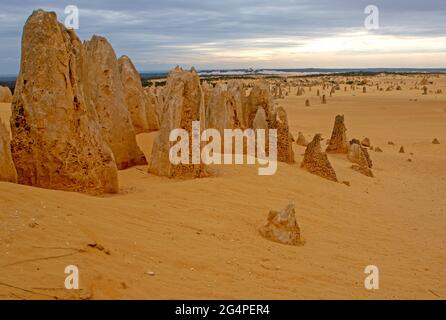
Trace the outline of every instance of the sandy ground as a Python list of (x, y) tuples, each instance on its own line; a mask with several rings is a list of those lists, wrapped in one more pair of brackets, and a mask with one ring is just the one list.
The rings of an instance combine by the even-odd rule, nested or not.
[[(291, 95), (278, 102), (287, 109), (292, 132), (304, 131), (308, 139), (318, 131), (329, 138), (336, 113), (344, 113), (349, 138), (369, 137), (373, 146), (383, 148), (383, 153), (371, 152), (375, 178), (368, 178), (352, 170), (344, 156), (329, 156), (340, 181), (349, 181), (351, 186), (331, 182), (310, 174), (299, 167), (304, 147), (294, 146), (297, 161), (295, 165), (280, 164), (275, 176), (258, 176), (256, 166), (220, 166), (218, 177), (184, 181), (172, 180), (147, 174), (144, 166), (120, 172), (121, 193), (100, 198), (80, 194), (48, 190), (0, 182), (0, 299), (92, 298), (157, 299), (178, 298), (259, 299), (348, 298), (371, 299), (446, 299), (446, 94), (422, 96), (421, 90), (409, 90), (410, 78), (402, 91), (380, 92), (371, 87), (365, 95), (361, 90), (344, 92), (343, 87), (323, 106), (316, 96), (316, 88), (302, 96)], [(295, 202), (297, 216), (306, 244), (301, 247), (281, 245), (263, 239), (256, 230), (265, 222), (269, 209), (282, 209), (290, 200)], [(380, 269), (380, 290), (371, 291), (364, 289), (364, 267), (375, 264)], [(66, 265), (78, 265), (80, 272), (80, 291), (66, 291), (64, 287)], [(137, 137), (146, 154), (150, 154), (154, 134), (144, 134)], [(0, 118), (9, 120), (9, 105), (0, 104)], [(440, 88), (446, 93), (446, 77), (436, 80), (432, 89)], [(88, 247), (93, 243), (101, 244), (105, 250)], [(306, 98), (311, 100), (312, 107), (304, 107)], [(432, 145), (433, 138), (439, 138), (441, 145)], [(397, 153), (402, 144), (406, 154)], [(382, 78), (383, 83), (394, 79)], [(387, 145), (390, 139), (396, 146)]]

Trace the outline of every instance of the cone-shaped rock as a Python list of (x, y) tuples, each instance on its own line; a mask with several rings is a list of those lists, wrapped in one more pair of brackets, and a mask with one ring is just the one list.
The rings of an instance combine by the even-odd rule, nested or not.
[(93, 36), (91, 40), (85, 43), (85, 47), (88, 75), (88, 87), (89, 95), (98, 115), (101, 126), (102, 136), (111, 148), (113, 152), (118, 169), (124, 169), (136, 165), (143, 165), (147, 163), (144, 155), (137, 145), (135, 133), (125, 101), (124, 96), (124, 91), (120, 76), (116, 55), (111, 45), (105, 38), (97, 36)]
[(17, 183), (17, 173), (13, 161), (11, 153), (10, 134), (1, 120), (0, 121), (0, 181), (3, 181)]
[(331, 138), (329, 141), (328, 147), (326, 149), (326, 153), (347, 153), (348, 149), (348, 143), (346, 135), (347, 130), (344, 123), (344, 115), (337, 115), (335, 119), (334, 127), (332, 133)]
[(169, 155), (170, 149), (175, 143), (169, 141), (169, 136), (172, 130), (181, 128), (188, 132), (190, 140), (192, 139), (192, 121), (200, 121), (201, 130), (206, 129), (204, 100), (199, 77), (195, 71), (184, 71), (178, 67), (169, 73), (167, 80), (163, 115), (161, 123), (160, 131), (154, 142), (149, 168), (149, 172), (157, 175), (171, 177), (200, 177), (207, 174), (204, 165), (200, 164), (193, 164), (192, 153), (192, 143), (189, 141), (189, 164), (181, 164), (175, 165), (170, 162)]
[(12, 137), (12, 155), (17, 170), (19, 183), (46, 188), (93, 193), (115, 192), (119, 190), (116, 164), (111, 150), (102, 137), (97, 113), (85, 95), (83, 84), (86, 80), (85, 58), (82, 44), (74, 32), (66, 29), (63, 25), (58, 23), (55, 12), (34, 11), (26, 22), (22, 37), (22, 53), (20, 71), (17, 81), (12, 107), (11, 125)]
[(361, 145), (366, 147), (370, 147), (371, 146), (370, 141), (370, 139), (366, 137), (367, 138), (365, 138), (361, 141)]
[(322, 151), (321, 145), (320, 143), (322, 139), (321, 134), (316, 134), (312, 141), (308, 145), (305, 152), (304, 158), (302, 162), (301, 167), (309, 171), (309, 172), (327, 179), (333, 181), (337, 181), (336, 173), (335, 172), (329, 161), (326, 153)]
[(12, 94), (10, 89), (8, 88), (10, 87), (0, 86), (0, 103), (11, 103), (12, 101)]
[(308, 143), (305, 137), (301, 131), (300, 133), (299, 131), (298, 136), (296, 143), (301, 146), (306, 146), (304, 147), (308, 146)]
[(350, 142), (347, 156), (349, 160), (355, 164), (351, 168), (369, 177), (373, 177), (373, 174), (371, 170), (372, 166), (372, 162), (370, 158), (369, 154), (366, 148), (365, 148), (360, 145), (359, 140), (354, 139)]
[(137, 134), (151, 131), (151, 127), (150, 129), (147, 121), (148, 117), (146, 111), (146, 96), (143, 89), (140, 76), (132, 62), (127, 56), (121, 56), (118, 60), (119, 68), (124, 89), (126, 103), (131, 116), (131, 119), (134, 127)]
[(291, 203), (285, 208), (280, 212), (271, 210), (269, 213), (268, 218), (264, 226), (261, 227), (259, 231), (262, 236), (268, 240), (284, 244), (291, 245), (298, 245), (303, 244), (303, 241), (301, 240), (300, 229), (295, 216), (295, 206)]

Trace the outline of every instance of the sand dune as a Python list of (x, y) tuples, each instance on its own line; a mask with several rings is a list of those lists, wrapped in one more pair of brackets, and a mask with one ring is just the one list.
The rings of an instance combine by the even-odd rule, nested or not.
[[(446, 95), (422, 94), (421, 90), (409, 90), (409, 83), (400, 91), (378, 91), (370, 86), (364, 95), (361, 89), (336, 92), (324, 105), (316, 95), (316, 87), (300, 96), (292, 94), (277, 102), (287, 110), (290, 131), (296, 137), (301, 130), (309, 141), (318, 131), (328, 140), (336, 114), (344, 114), (348, 139), (370, 137), (372, 146), (382, 148), (383, 154), (370, 151), (375, 178), (368, 178), (350, 169), (351, 164), (344, 155), (328, 155), (339, 181), (350, 181), (351, 187), (323, 179), (300, 168), (304, 147), (293, 145), (296, 163), (292, 165), (281, 163), (275, 176), (258, 176), (255, 166), (218, 166), (218, 177), (189, 180), (172, 180), (148, 174), (146, 165), (119, 171), (120, 190), (118, 194), (98, 197), (0, 182), (0, 299), (78, 298), (85, 299), (125, 298), (154, 299), (164, 298), (233, 299), (249, 298), (262, 299), (341, 298), (382, 299), (427, 299), (446, 298), (446, 235), (444, 231), (446, 224)], [(282, 209), (291, 201), (295, 201), (297, 218), (306, 245), (295, 247), (271, 242), (259, 236), (258, 229), (264, 222), (269, 211)], [(68, 291), (63, 288), (65, 265), (79, 265), (81, 291)], [(371, 264), (380, 267), (380, 290), (369, 291), (364, 288), (364, 267)], [(149, 159), (155, 133), (137, 135), (138, 144)], [(0, 118), (9, 121), (10, 104), (0, 104)], [(435, 80), (435, 89), (446, 89), (446, 76)], [(395, 80), (389, 76), (379, 78), (382, 83)], [(400, 146), (404, 146), (406, 154), (398, 153)], [(305, 107), (305, 99), (310, 99), (311, 107)], [(98, 244), (105, 249), (94, 248), (88, 245)], [(431, 144), (436, 137), (441, 144)]]

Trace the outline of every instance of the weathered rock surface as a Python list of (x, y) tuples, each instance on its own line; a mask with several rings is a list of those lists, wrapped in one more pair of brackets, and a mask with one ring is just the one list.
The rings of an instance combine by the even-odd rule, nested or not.
[(371, 146), (370, 139), (366, 137), (367, 138), (365, 138), (361, 141), (361, 145), (365, 147), (369, 147)]
[(259, 128), (264, 130), (264, 140), (265, 138), (264, 144), (259, 140), (259, 136), (257, 132), (256, 136), (256, 154), (258, 158), (264, 158), (267, 154), (268, 156), (269, 148), (269, 133), (268, 128), (269, 130), (268, 123), (266, 117), (266, 113), (263, 107), (258, 108), (258, 109), (253, 121), (252, 122), (252, 127), (256, 132)]
[(267, 221), (264, 226), (261, 227), (259, 231), (262, 236), (268, 240), (284, 244), (291, 245), (302, 245), (303, 243), (301, 237), (300, 228), (297, 222), (295, 215), (295, 207), (293, 203), (290, 203), (285, 209), (280, 212), (271, 210), (269, 213)]
[(114, 51), (111, 45), (105, 38), (94, 35), (90, 41), (85, 42), (86, 59), (88, 74), (88, 90), (91, 101), (95, 107), (100, 122), (102, 135), (112, 150), (113, 152), (118, 169), (124, 169), (136, 165), (145, 165), (147, 162), (143, 153), (138, 146), (136, 140), (136, 136), (124, 98), (124, 89), (121, 80), (117, 59)]
[(254, 130), (261, 129), (268, 130), (268, 125), (266, 117), (266, 113), (263, 107), (262, 107), (257, 110), (257, 111), (252, 123), (252, 127)]
[(274, 104), (273, 100), (268, 83), (260, 82), (255, 84), (250, 93), (244, 106), (245, 111), (243, 112), (246, 116), (247, 122), (248, 127), (252, 127), (253, 120), (257, 113), (257, 110), (261, 107), (264, 109), (267, 121), (270, 121), (273, 110)]
[(352, 169), (366, 176), (370, 177), (374, 177), (372, 170), (369, 168), (354, 164), (354, 165), (351, 166)]
[(10, 134), (1, 120), (0, 121), (0, 181), (3, 181), (17, 183), (17, 173), (13, 161), (11, 153)]
[(86, 97), (83, 84), (86, 79), (85, 56), (82, 44), (73, 31), (67, 29), (57, 21), (56, 13), (37, 10), (28, 18), (23, 31), (21, 64), (12, 105), (11, 127), (12, 135), (12, 155), (17, 170), (19, 183), (45, 188), (93, 193), (119, 192), (117, 169), (112, 151), (102, 137), (97, 113)]
[(206, 107), (209, 103), (209, 98), (211, 93), (213, 89), (213, 85), (206, 81), (202, 81), (201, 84), (203, 95), (204, 103)]
[(133, 126), (134, 126), (136, 134), (145, 132), (149, 132), (152, 130), (149, 126), (147, 121), (148, 117), (146, 111), (146, 95), (143, 89), (140, 76), (129, 57), (123, 56), (118, 59), (118, 63), (122, 81), (124, 88), (125, 98), (126, 104), (130, 113)]
[(360, 145), (359, 140), (354, 139), (350, 142), (347, 156), (350, 161), (354, 163), (351, 168), (369, 177), (373, 177), (373, 173), (371, 169), (373, 165), (367, 149)]
[(219, 83), (211, 90), (209, 94), (208, 103), (205, 108), (206, 110), (206, 122), (207, 128), (217, 129), (223, 137), (224, 129), (232, 129), (236, 127), (236, 122), (238, 122), (235, 112), (232, 105), (229, 101), (229, 96), (225, 86)]
[(334, 127), (332, 133), (331, 138), (329, 141), (328, 147), (326, 149), (326, 153), (347, 153), (348, 149), (348, 143), (346, 133), (347, 130), (344, 123), (344, 115), (337, 115), (335, 119)]
[(308, 146), (308, 143), (305, 137), (301, 131), (300, 133), (299, 131), (298, 136), (296, 143), (301, 146), (306, 146), (304, 147)]
[[(152, 86), (144, 88), (145, 93), (148, 100), (148, 107), (146, 104), (146, 113), (148, 117), (148, 123), (149, 127), (157, 128), (159, 130), (163, 113), (164, 101), (164, 86)], [(155, 115), (152, 114), (152, 103), (154, 105)]]
[(8, 88), (10, 87), (0, 86), (0, 103), (11, 103), (12, 101), (12, 94), (10, 89)]
[(149, 172), (161, 176), (166, 176), (171, 178), (178, 177), (201, 177), (207, 175), (206, 168), (203, 164), (192, 164), (192, 143), (189, 143), (189, 164), (183, 164), (173, 165), (169, 159), (169, 154), (170, 148), (176, 143), (168, 141), (171, 130), (179, 128), (186, 130), (189, 134), (190, 139), (192, 139), (192, 121), (200, 121), (202, 131), (206, 126), (204, 100), (199, 77), (195, 71), (183, 71), (179, 66), (169, 73), (167, 80), (163, 115), (161, 123), (160, 131), (154, 142), (152, 153), (149, 166)]
[(308, 145), (305, 152), (304, 158), (302, 162), (301, 167), (307, 170), (311, 173), (327, 179), (333, 181), (338, 182), (336, 174), (328, 159), (328, 157), (326, 153), (322, 151), (321, 145), (320, 143), (322, 139), (321, 134), (316, 134), (313, 139)]
[(162, 100), (157, 97), (155, 90), (153, 87), (151, 87), (144, 90), (144, 91), (146, 95), (146, 111), (148, 127), (149, 127), (150, 131), (154, 131), (159, 130), (160, 126), (160, 118), (159, 114), (161, 113), (162, 105), (158, 104), (162, 104)]
[(275, 118), (273, 122), (272, 128), (277, 130), (277, 160), (283, 162), (290, 163), (294, 163), (294, 154), (292, 146), (293, 139), (291, 134), (289, 130), (288, 120), (286, 112), (283, 107), (278, 107), (275, 111)]
[(242, 82), (235, 80), (230, 80), (227, 85), (228, 99), (228, 103), (230, 104), (230, 108), (234, 114), (234, 127), (244, 129), (248, 128), (248, 124), (247, 115), (244, 113), (245, 109), (244, 107), (246, 103), (246, 91), (244, 86)]

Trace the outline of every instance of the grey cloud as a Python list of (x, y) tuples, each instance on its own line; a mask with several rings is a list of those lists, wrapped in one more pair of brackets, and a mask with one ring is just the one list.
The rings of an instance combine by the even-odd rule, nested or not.
[[(413, 1), (391, 0), (341, 0), (337, 1), (329, 0), (229, 0), (225, 1), (206, 0), (124, 1), (120, 0), (98, 1), (91, 0), (67, 1), (39, 1), (27, 0), (18, 2), (0, 0), (2, 26), (0, 33), (2, 48), (0, 52), (0, 74), (17, 73), (20, 53), (20, 37), (23, 24), (34, 9), (54, 10), (62, 21), (64, 6), (72, 4), (80, 8), (80, 29), (77, 34), (83, 39), (89, 39), (94, 33), (106, 36), (112, 43), (118, 55), (125, 54), (131, 56), (139, 69), (161, 69), (169, 67), (176, 62), (183, 63), (190, 59), (201, 55), (206, 56), (187, 47), (210, 43), (217, 43), (211, 48), (239, 49), (276, 47), (276, 42), (256, 44), (243, 40), (251, 39), (296, 37), (309, 38), (325, 37), (362, 28), (365, 16), (364, 9), (369, 4), (377, 5), (380, 10), (382, 27), (376, 34), (407, 36), (443, 36), (446, 32), (446, 1), (440, 0)], [(279, 43), (283, 47), (300, 45), (293, 41)], [(213, 61), (211, 65), (218, 65), (218, 61)]]

